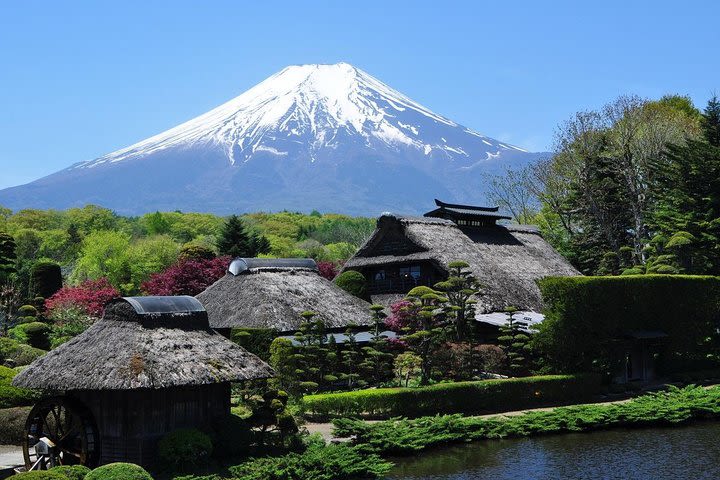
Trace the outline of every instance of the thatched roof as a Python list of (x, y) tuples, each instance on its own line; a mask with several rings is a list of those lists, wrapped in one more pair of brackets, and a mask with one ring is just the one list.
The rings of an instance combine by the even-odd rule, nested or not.
[(271, 377), (273, 373), (271, 368), (259, 358), (209, 328), (206, 311), (194, 297), (130, 297), (111, 301), (105, 308), (103, 318), (81, 334), (38, 359), (16, 376), (13, 382), (16, 386), (52, 390), (119, 390), (145, 388), (163, 388), (190, 385), (199, 385)]
[(318, 274), (316, 264), (310, 259), (296, 259), (294, 263), (286, 259), (263, 259), (262, 263), (253, 259), (235, 259), (232, 264), (240, 267), (232, 269), (240, 273), (234, 275), (230, 272), (196, 297), (207, 308), (210, 324), (213, 328), (272, 328), (282, 332), (292, 332), (298, 329), (303, 320), (301, 314), (305, 311), (314, 311), (317, 315), (316, 319), (322, 319), (328, 328), (341, 328), (350, 325), (370, 325), (372, 321), (368, 303), (351, 295)]
[[(427, 260), (437, 268), (447, 272), (446, 267), (451, 261), (462, 260), (467, 262), (475, 275), (484, 286), (477, 313), (483, 313), (502, 310), (508, 305), (523, 309), (541, 311), (541, 296), (535, 280), (547, 276), (572, 276), (580, 274), (543, 239), (536, 228), (525, 226), (496, 226), (463, 231), (450, 220), (426, 217), (408, 217), (386, 214), (378, 219), (376, 230), (356, 254), (344, 266), (345, 270), (352, 269), (361, 270), (365, 267), (422, 261)], [(406, 255), (374, 255), (381, 250), (383, 238), (391, 238), (395, 241), (400, 237), (404, 237), (408, 243)]]

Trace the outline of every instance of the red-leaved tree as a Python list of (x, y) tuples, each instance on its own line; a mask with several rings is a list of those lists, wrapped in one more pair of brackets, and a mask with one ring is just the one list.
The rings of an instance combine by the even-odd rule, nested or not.
[(232, 258), (225, 256), (211, 259), (203, 259), (193, 258), (183, 259), (169, 267), (165, 271), (151, 275), (149, 279), (141, 285), (141, 290), (148, 295), (189, 295), (194, 296), (200, 293), (223, 276), (226, 272)]
[(61, 317), (60, 312), (64, 312), (70, 310), (77, 310), (86, 315), (93, 317), (98, 317), (102, 315), (104, 305), (112, 299), (120, 296), (120, 293), (111, 285), (107, 279), (103, 277), (97, 280), (87, 280), (75, 286), (67, 286), (62, 288), (44, 302), (47, 312), (48, 318)]
[(338, 271), (338, 266), (336, 263), (327, 261), (318, 261), (317, 264), (318, 270), (320, 275), (328, 280), (332, 281), (337, 275)]

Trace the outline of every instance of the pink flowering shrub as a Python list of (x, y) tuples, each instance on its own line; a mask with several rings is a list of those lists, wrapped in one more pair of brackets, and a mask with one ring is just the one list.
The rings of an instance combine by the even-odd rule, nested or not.
[(101, 278), (97, 280), (89, 280), (75, 286), (67, 286), (62, 288), (44, 302), (47, 312), (48, 318), (58, 318), (62, 317), (61, 312), (65, 312), (73, 310), (92, 317), (101, 317), (104, 305), (110, 300), (121, 295), (109, 282), (106, 278)]
[(195, 296), (225, 275), (231, 258), (225, 256), (211, 259), (188, 258), (182, 259), (162, 272), (154, 274), (145, 282), (141, 286), (141, 290), (148, 295), (186, 295)]

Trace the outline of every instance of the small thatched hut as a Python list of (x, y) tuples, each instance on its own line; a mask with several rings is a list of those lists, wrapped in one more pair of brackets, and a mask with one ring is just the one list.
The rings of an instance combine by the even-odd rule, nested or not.
[(316, 318), (324, 321), (327, 328), (331, 330), (343, 329), (349, 325), (370, 325), (372, 321), (368, 303), (351, 295), (318, 274), (317, 264), (311, 259), (279, 259), (237, 258), (231, 263), (227, 274), (196, 297), (206, 307), (211, 327), (220, 331), (236, 328), (274, 329), (281, 333), (296, 332), (302, 322), (301, 314), (305, 311), (312, 311), (317, 314)]
[(386, 304), (401, 298), (412, 288), (418, 285), (432, 285), (448, 277), (447, 264), (453, 261), (462, 260), (468, 263), (473, 273), (484, 287), (478, 310), (479, 314), (503, 310), (507, 306), (514, 306), (523, 310), (540, 311), (542, 298), (535, 280), (547, 276), (571, 276), (580, 274), (543, 239), (536, 228), (516, 225), (497, 225), (496, 220), (507, 218), (497, 213), (495, 208), (454, 205), (437, 201), (439, 208), (427, 213), (425, 217), (412, 217), (384, 214), (377, 220), (377, 228), (363, 246), (344, 266), (344, 270), (357, 270), (365, 275), (374, 302)]
[[(147, 465), (155, 461), (158, 439), (174, 429), (205, 427), (230, 412), (230, 382), (271, 377), (272, 369), (259, 358), (221, 336), (209, 327), (206, 311), (194, 297), (180, 297), (129, 297), (115, 300), (106, 305), (103, 318), (83, 333), (40, 358), (15, 377), (13, 382), (16, 386), (60, 393), (61, 397), (37, 405), (30, 415), (29, 444), (25, 446), (28, 468), (38, 461), (35, 445), (44, 437), (51, 438), (59, 460), (73, 458), (89, 465), (123, 461)], [(50, 414), (82, 423), (82, 429), (74, 422), (73, 431), (85, 432), (72, 441), (52, 439), (58, 432), (44, 421)], [(71, 413), (64, 416), (56, 413), (64, 409)]]

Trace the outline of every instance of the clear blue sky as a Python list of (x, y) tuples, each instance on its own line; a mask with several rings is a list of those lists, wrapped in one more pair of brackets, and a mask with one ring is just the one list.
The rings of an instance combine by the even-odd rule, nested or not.
[(289, 64), (351, 62), (433, 110), (482, 133), (533, 150), (549, 149), (556, 125), (577, 110), (596, 108), (621, 94), (632, 93), (655, 98), (667, 93), (689, 94), (701, 108), (714, 91), (720, 92), (720, 1), (467, 1), (330, 1), (320, 2), (288, 1), (48, 1), (0, 2), (0, 188), (23, 183), (125, 146), (185, 121), (235, 96)]

